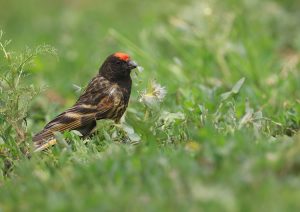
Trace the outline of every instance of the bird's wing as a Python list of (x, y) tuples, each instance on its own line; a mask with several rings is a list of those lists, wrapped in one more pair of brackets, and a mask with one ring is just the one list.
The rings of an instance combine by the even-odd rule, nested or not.
[(93, 79), (90, 83), (84, 93), (80, 97), (74, 106), (59, 115), (46, 125), (44, 129), (33, 137), (33, 141), (37, 147), (44, 144), (53, 138), (53, 133), (59, 131), (57, 132), (62, 132), (70, 130), (74, 130), (87, 125), (94, 121), (100, 117), (105, 117), (105, 114), (109, 112), (114, 106), (114, 100), (110, 94), (109, 96), (109, 86), (104, 83), (99, 82), (99, 79)]

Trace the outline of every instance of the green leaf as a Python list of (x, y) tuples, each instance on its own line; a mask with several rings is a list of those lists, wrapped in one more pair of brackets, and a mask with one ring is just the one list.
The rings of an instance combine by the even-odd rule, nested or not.
[(6, 144), (5, 143), (2, 137), (0, 137), (0, 145)]
[(232, 94), (232, 92), (230, 91), (228, 92), (224, 92), (226, 93), (221, 94), (221, 101), (223, 101), (229, 98)]
[(60, 146), (64, 147), (68, 147), (68, 145), (64, 138), (64, 135), (60, 132), (56, 131), (58, 132), (54, 132), (54, 135), (56, 140), (59, 145)]
[(73, 130), (70, 132), (80, 137), (83, 136), (80, 132), (76, 130)]
[(231, 91), (231, 92), (235, 94), (239, 93), (239, 91), (243, 84), (245, 80), (244, 76), (243, 78), (240, 79), (233, 87)]
[(138, 134), (134, 133), (130, 134), (128, 134), (129, 137), (131, 141), (136, 142), (140, 141), (141, 139), (141, 138)]

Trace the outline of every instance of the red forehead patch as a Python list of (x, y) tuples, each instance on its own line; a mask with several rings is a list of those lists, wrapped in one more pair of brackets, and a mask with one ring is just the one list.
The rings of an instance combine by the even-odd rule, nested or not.
[(116, 57), (120, 59), (120, 60), (127, 61), (131, 58), (130, 57), (128, 54), (120, 52), (117, 52), (113, 55)]

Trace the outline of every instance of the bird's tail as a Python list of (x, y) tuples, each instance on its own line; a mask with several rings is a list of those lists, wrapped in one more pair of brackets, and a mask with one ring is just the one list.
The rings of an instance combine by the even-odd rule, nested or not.
[(56, 144), (57, 142), (55, 138), (53, 133), (49, 131), (43, 130), (42, 131), (38, 133), (32, 138), (34, 145), (34, 152), (38, 152), (46, 149)]
[(52, 138), (44, 142), (35, 143), (35, 147), (34, 152), (38, 152), (46, 149), (56, 144), (57, 142), (58, 141), (54, 138)]

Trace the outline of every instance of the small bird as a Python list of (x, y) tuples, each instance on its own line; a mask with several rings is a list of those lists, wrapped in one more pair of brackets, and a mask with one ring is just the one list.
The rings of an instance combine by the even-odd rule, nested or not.
[(38, 133), (32, 138), (35, 145), (35, 151), (41, 151), (57, 143), (53, 132), (61, 132), (75, 130), (79, 131), (82, 135), (84, 137), (91, 135), (94, 131), (96, 127), (96, 120), (105, 119), (111, 119), (118, 123), (127, 108), (131, 90), (132, 81), (130, 76), (131, 70), (135, 69), (137, 65), (130, 57), (129, 55), (121, 52), (117, 52), (107, 57), (103, 64), (101, 66), (97, 75), (91, 80), (83, 93), (72, 107), (59, 115), (47, 124), (42, 131)]

